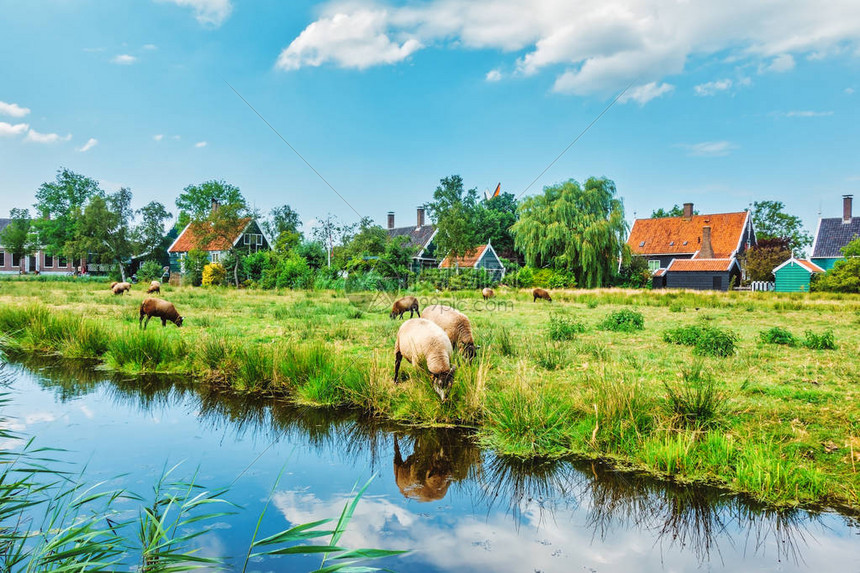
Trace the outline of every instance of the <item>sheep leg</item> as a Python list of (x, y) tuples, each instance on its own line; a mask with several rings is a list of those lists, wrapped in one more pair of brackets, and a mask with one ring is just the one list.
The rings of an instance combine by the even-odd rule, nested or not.
[(421, 317), (419, 309), (416, 306), (415, 311), (420, 319), (420, 317)]
[(144, 323), (144, 330), (146, 330), (147, 325), (148, 327), (148, 322), (150, 321), (151, 317), (151, 315), (147, 315), (146, 321)]
[(165, 327), (166, 325), (166, 318), (162, 317), (161, 319), (162, 323), (162, 327)]
[(142, 323), (144, 315), (144, 314), (142, 311), (139, 316), (139, 329), (142, 328)]
[(394, 382), (397, 383), (398, 381), (399, 370), (401, 365), (402, 357), (402, 353), (397, 350), (395, 357), (395, 363)]

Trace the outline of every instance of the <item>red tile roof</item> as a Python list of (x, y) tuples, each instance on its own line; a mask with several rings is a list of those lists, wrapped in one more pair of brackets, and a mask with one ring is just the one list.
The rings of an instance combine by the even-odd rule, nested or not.
[(667, 272), (679, 272), (716, 271), (727, 271), (736, 263), (736, 259), (732, 258), (722, 258), (718, 259), (676, 259), (668, 266)]
[(204, 251), (224, 251), (228, 250), (245, 229), (252, 218), (244, 218), (239, 220), (236, 232), (232, 241), (223, 238), (213, 239), (207, 245), (202, 245), (200, 237), (202, 233), (201, 223), (188, 225), (168, 250), (168, 252), (188, 252), (194, 249), (200, 249)]
[(645, 255), (666, 254), (689, 254), (700, 250), (703, 226), (711, 226), (711, 241), (716, 258), (730, 257), (738, 247), (743, 236), (747, 219), (747, 212), (728, 213), (692, 216), (689, 220), (683, 217), (636, 219), (627, 242), (633, 253)]
[(808, 260), (796, 260), (799, 264), (811, 272), (816, 273), (825, 273), (824, 269), (812, 262)]
[[(473, 268), (480, 258), (486, 249), (488, 245), (481, 245), (470, 251), (464, 256), (457, 259), (455, 264), (460, 268)], [(446, 256), (439, 266), (441, 268), (454, 268), (454, 264), (449, 257)]]

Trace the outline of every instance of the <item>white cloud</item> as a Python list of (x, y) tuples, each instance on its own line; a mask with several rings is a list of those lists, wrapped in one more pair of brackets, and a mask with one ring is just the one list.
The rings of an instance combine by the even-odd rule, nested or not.
[(195, 149), (196, 148), (201, 148), (206, 147), (208, 143), (205, 141), (201, 141), (194, 144)]
[(496, 82), (502, 80), (502, 74), (499, 70), (495, 69), (488, 72), (485, 77), (486, 81), (492, 82)]
[(181, 138), (181, 136), (179, 135), (174, 135), (170, 137), (174, 140), (180, 140)]
[(31, 110), (14, 103), (7, 103), (0, 100), (0, 115), (4, 115), (13, 117), (18, 118), (23, 117), (29, 114)]
[(15, 136), (23, 134), (27, 132), (29, 125), (25, 123), (13, 124), (5, 122), (0, 122), (0, 137)]
[(280, 52), (276, 66), (283, 71), (327, 64), (358, 69), (400, 62), (426, 47), (492, 50), (524, 53), (512, 63), (519, 74), (529, 75), (550, 69), (556, 76), (554, 90), (565, 93), (609, 95), (629, 84), (659, 86), (671, 75), (683, 73), (687, 58), (726, 54), (741, 64), (761, 65), (761, 71), (790, 71), (796, 56), (831, 54), (841, 45), (855, 48), (852, 56), (860, 58), (860, 3), (855, 0), (823, 0), (814, 4), (804, 0), (762, 3), (737, 0), (718, 2), (696, 2), (669, 0), (435, 0), (397, 5), (379, 0), (333, 0), (323, 6), (319, 17), (311, 23)]
[(111, 63), (122, 65), (129, 65), (133, 64), (137, 61), (137, 57), (131, 55), (125, 54), (120, 54), (111, 59)]
[(849, 87), (844, 89), (844, 93), (847, 95), (851, 95), (856, 91), (852, 88)]
[(619, 103), (626, 103), (630, 101), (634, 101), (642, 105), (653, 99), (661, 96), (674, 90), (674, 86), (665, 83), (659, 84), (655, 81), (650, 83), (633, 87), (627, 90), (619, 99)]
[(784, 113), (785, 117), (797, 117), (804, 118), (819, 117), (832, 116), (834, 111), (823, 111), (801, 110), (796, 110)]
[(164, 135), (162, 134), (157, 134), (153, 136), (153, 139), (158, 142), (159, 142), (163, 139)]
[(154, 44), (146, 44), (142, 46), (143, 51), (144, 50), (146, 50), (150, 51), (157, 50), (157, 46)]
[(729, 141), (714, 141), (712, 142), (702, 142), (694, 144), (684, 144), (680, 146), (688, 150), (688, 156), (705, 157), (716, 157), (725, 156), (738, 147)]
[(705, 83), (695, 86), (694, 89), (697, 96), (710, 96), (722, 91), (728, 90), (732, 87), (733, 83), (731, 79), (724, 79)]
[(98, 140), (94, 138), (90, 138), (83, 146), (77, 149), (77, 151), (82, 152), (87, 152), (98, 144)]
[(55, 133), (41, 133), (29, 128), (25, 141), (37, 143), (50, 144), (60, 142), (69, 141), (73, 135), (69, 134), (65, 136), (61, 136)]
[(230, 15), (232, 11), (232, 5), (231, 0), (158, 0), (164, 2), (169, 2), (183, 7), (192, 8), (196, 19), (201, 25), (212, 27), (219, 27)]
[(795, 61), (793, 56), (789, 54), (781, 54), (773, 59), (769, 64), (760, 68), (760, 72), (772, 72), (781, 73), (791, 71), (795, 66)]

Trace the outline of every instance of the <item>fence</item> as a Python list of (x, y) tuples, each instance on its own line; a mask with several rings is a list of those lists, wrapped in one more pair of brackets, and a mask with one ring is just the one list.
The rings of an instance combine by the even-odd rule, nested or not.
[(775, 283), (771, 281), (752, 281), (750, 285), (752, 291), (762, 291), (760, 292), (769, 291), (773, 291), (775, 287)]

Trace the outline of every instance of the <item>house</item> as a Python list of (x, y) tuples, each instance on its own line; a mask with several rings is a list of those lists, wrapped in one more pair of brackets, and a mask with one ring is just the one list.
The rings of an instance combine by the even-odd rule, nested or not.
[(232, 247), (238, 247), (251, 253), (270, 249), (270, 243), (261, 229), (257, 221), (251, 218), (244, 218), (239, 220), (235, 232), (230, 234), (233, 238), (221, 238), (213, 239), (207, 244), (202, 244), (203, 229), (199, 226), (206, 223), (189, 223), (170, 246), (168, 252), (170, 259), (170, 269), (171, 273), (183, 272), (183, 261), (191, 250), (199, 249), (207, 252), (210, 262), (222, 262), (223, 258)]
[(425, 222), (425, 207), (420, 205), (417, 209), (416, 226), (395, 227), (395, 213), (390, 211), (387, 215), (387, 230), (389, 238), (407, 237), (406, 246), (415, 247), (416, 251), (412, 258), (411, 270), (417, 273), (424, 269), (437, 267), (437, 261), (435, 255), (436, 247), (434, 240), (436, 233), (436, 226)]
[(506, 270), (500, 259), (490, 243), (478, 246), (461, 257), (454, 259), (450, 256), (446, 256), (439, 265), (439, 269), (454, 269), (471, 268), (475, 269), (482, 268), (487, 271), (492, 280), (499, 281), (504, 277)]
[(852, 217), (852, 195), (843, 195), (843, 214), (841, 218), (819, 218), (812, 249), (811, 262), (828, 272), (838, 261), (844, 259), (841, 249), (854, 239), (860, 236), (860, 217)]
[(756, 242), (751, 216), (748, 211), (714, 214), (694, 215), (693, 203), (685, 203), (682, 217), (636, 219), (627, 241), (632, 253), (646, 258), (652, 274), (652, 287), (657, 288), (687, 288), (701, 290), (727, 290), (731, 285), (740, 283), (741, 271), (738, 257)]
[[(64, 256), (50, 256), (41, 249), (24, 257), (24, 272), (29, 273), (38, 272), (44, 274), (67, 274), (75, 272), (75, 266), (73, 261), (69, 260)], [(0, 244), (0, 274), (17, 274), (22, 270), (20, 257), (6, 250)], [(0, 218), (0, 231), (6, 228), (13, 220), (6, 218)]]
[(825, 272), (823, 268), (808, 260), (802, 260), (793, 257), (776, 267), (773, 271), (775, 278), (775, 286), (774, 290), (777, 292), (810, 292), (810, 283), (812, 275)]

